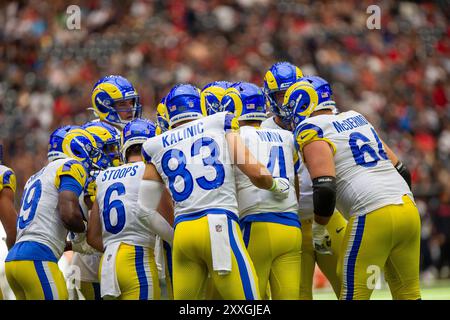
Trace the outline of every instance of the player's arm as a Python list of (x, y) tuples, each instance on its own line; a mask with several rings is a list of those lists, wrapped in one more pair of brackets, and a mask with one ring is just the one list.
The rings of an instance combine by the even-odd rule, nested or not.
[(62, 165), (57, 172), (55, 185), (57, 186), (58, 192), (58, 198), (57, 209), (60, 215), (62, 222), (66, 229), (73, 232), (80, 233), (85, 231), (85, 225), (79, 204), (79, 197), (82, 192), (84, 184), (86, 183), (87, 174), (83, 166), (78, 161), (70, 161)]
[(318, 224), (326, 225), (334, 211), (336, 202), (336, 198), (335, 165), (332, 150), (327, 142), (318, 140), (305, 145), (303, 149), (303, 154), (307, 168), (310, 174), (313, 184), (313, 196), (315, 219)]
[(5, 229), (6, 235), (6, 243), (9, 250), (14, 244), (16, 239), (16, 228), (17, 214), (16, 210), (14, 206), (15, 188), (15, 179), (10, 176), (9, 181), (14, 180), (14, 187), (9, 187), (4, 185), (3, 189), (0, 190), (0, 221)]
[(412, 184), (411, 176), (410, 172), (406, 166), (406, 165), (401, 162), (397, 156), (389, 146), (383, 141), (382, 141), (384, 149), (385, 150), (388, 157), (396, 169), (399, 173), (404, 179), (408, 185), (411, 190)]
[(174, 208), (172, 198), (167, 188), (163, 185), (163, 189), (159, 205), (157, 209), (157, 210), (166, 220), (170, 225), (173, 225), (174, 219)]
[(95, 200), (90, 213), (87, 231), (87, 242), (90, 246), (99, 251), (103, 253), (104, 249), (102, 235), (102, 230), (99, 211), (99, 206), (97, 201)]
[(300, 196), (300, 182), (299, 175), (297, 174), (295, 174), (294, 180), (295, 192), (297, 200), (298, 203)]
[(314, 219), (312, 229), (313, 244), (316, 251), (322, 254), (332, 254), (331, 249), (331, 241), (326, 226), (330, 219), (334, 211), (336, 203), (336, 175), (335, 170), (334, 155), (336, 148), (334, 144), (323, 136), (323, 130), (313, 124), (305, 123), (296, 129), (295, 137), (297, 145), (302, 153), (303, 159), (312, 179), (313, 193)]
[[(138, 197), (138, 206), (141, 216), (147, 216), (150, 229), (161, 237), (165, 241), (172, 245), (173, 239), (173, 229), (169, 223), (157, 210), (160, 209), (166, 215), (170, 210), (170, 206), (171, 198), (169, 201), (167, 194), (163, 196), (164, 191), (167, 191), (161, 177), (152, 163), (147, 163), (145, 169), (140, 185)], [(164, 204), (160, 204), (162, 199)]]

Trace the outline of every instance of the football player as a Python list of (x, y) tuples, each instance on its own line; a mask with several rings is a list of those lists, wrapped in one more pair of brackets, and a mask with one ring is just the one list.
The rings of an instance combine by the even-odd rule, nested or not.
[(289, 86), (298, 81), (303, 75), (301, 70), (297, 67), (288, 62), (277, 62), (271, 66), (264, 76), (264, 84), (263, 89), (266, 96), (266, 102), (272, 115), (271, 117), (264, 121), (263, 126), (273, 129), (282, 128), (280, 129), (291, 130), (291, 122), (284, 117), (289, 114), (288, 110), (284, 110), (283, 103), (284, 95)]
[[(93, 249), (86, 245), (86, 239), (85, 234), (77, 234), (76, 236), (70, 233), (72, 237), (72, 243), (77, 242), (81, 244), (83, 249), (87, 248), (87, 251), (79, 250), (76, 245), (71, 248), (82, 252), (74, 252), (71, 262), (71, 265), (78, 267), (80, 278), (79, 287), (78, 289), (86, 300), (97, 300), (101, 299), (100, 292), (100, 285), (98, 275), (99, 266), (102, 253)], [(119, 166), (121, 162), (120, 145), (120, 136), (112, 125), (102, 121), (92, 121), (83, 125), (82, 128), (89, 132), (93, 136), (100, 151), (100, 155), (96, 163), (101, 171), (113, 166), (115, 167)], [(89, 212), (95, 199), (95, 190), (96, 188), (95, 179), (100, 170), (95, 170), (90, 175), (88, 179), (87, 185), (80, 199), (80, 205), (85, 212)], [(85, 219), (88, 220), (88, 214), (85, 214)]]
[[(313, 297), (313, 280), (316, 263), (329, 281), (337, 297), (339, 297), (340, 289), (340, 280), (336, 273), (338, 256), (344, 233), (347, 222), (340, 213), (336, 210), (327, 226), (328, 231), (331, 239), (331, 244), (327, 254), (318, 254), (314, 249), (312, 238), (312, 226), (314, 210), (313, 205), (313, 193), (312, 182), (308, 170), (300, 159), (298, 169), (298, 174), (300, 179), (299, 196), (299, 211), (301, 219), (302, 231), (302, 256), (300, 300), (311, 300)], [(294, 129), (291, 124), (292, 120), (292, 106), (283, 104), (284, 95), (287, 89), (294, 83), (298, 81), (302, 75), (300, 69), (286, 62), (280, 62), (275, 64), (267, 71), (264, 81), (264, 86), (267, 98), (274, 116), (268, 119), (262, 123), (262, 128), (281, 129), (289, 130)], [(331, 99), (332, 92), (330, 86), (326, 83), (315, 81), (314, 83), (321, 92), (319, 106), (327, 106), (334, 107), (335, 103)]]
[(137, 300), (160, 299), (160, 287), (153, 249), (155, 244), (155, 236), (151, 229), (167, 241), (172, 242), (173, 230), (169, 223), (156, 212), (142, 212), (137, 209), (137, 199), (140, 181), (144, 172), (145, 165), (142, 161), (141, 150), (142, 143), (148, 138), (155, 136), (155, 126), (151, 121), (140, 119), (134, 119), (126, 125), (123, 132), (124, 153), (126, 164), (116, 167), (111, 167), (100, 173), (96, 180), (97, 190), (96, 199), (89, 219), (88, 238), (89, 243), (98, 250), (105, 251), (100, 268), (101, 288), (101, 297), (116, 298), (122, 300)]
[(420, 217), (409, 186), (407, 170), (379, 137), (373, 126), (359, 112), (351, 111), (334, 114), (332, 104), (318, 109), (319, 97), (312, 83), (306, 79), (291, 86), (286, 93), (284, 104), (293, 106), (295, 137), (313, 182), (314, 221), (312, 227), (313, 244), (318, 252), (328, 252), (329, 235), (326, 227), (336, 207), (345, 215), (348, 221), (338, 263), (338, 273), (341, 277), (341, 286), (340, 299), (346, 300), (361, 299), (369, 299), (377, 281), (373, 275), (385, 270), (385, 275), (394, 299), (420, 299), (419, 279), (420, 229)]
[(290, 190), (288, 198), (280, 200), (271, 192), (255, 187), (248, 178), (237, 168), (236, 173), (236, 184), (240, 219), (244, 241), (255, 267), (259, 282), (261, 297), (267, 299), (266, 288), (270, 282), (271, 298), (276, 300), (283, 299), (298, 300), (300, 296), (301, 252), (302, 235), (301, 233), (295, 184), (296, 178), (295, 165), (298, 161), (298, 154), (295, 147), (292, 133), (286, 130), (268, 129), (260, 128), (261, 122), (266, 119), (266, 108), (264, 94), (258, 86), (250, 83), (238, 82), (226, 91), (221, 103), (226, 111), (233, 112), (239, 122), (240, 136), (250, 151), (258, 161), (266, 165), (272, 175), (288, 179), (290, 184)]
[(3, 164), (3, 147), (4, 146), (0, 145), (0, 221), (4, 228), (6, 233), (6, 243), (8, 250), (14, 245), (16, 238), (16, 225), (17, 213), (14, 204), (16, 188), (16, 177), (14, 171), (10, 168), (4, 165)]
[[(0, 222), (6, 234), (6, 239), (0, 239), (0, 241), (5, 240), (7, 250), (11, 248), (14, 245), (16, 237), (16, 227), (17, 213), (14, 204), (16, 188), (16, 178), (13, 170), (3, 164), (3, 146), (0, 144)], [(3, 282), (4, 272), (4, 264), (2, 260), (0, 268), (1, 281)], [(2, 289), (0, 285), (0, 300), (3, 300)], [(3, 252), (6, 254), (2, 247), (2, 258), (4, 258)]]
[(68, 231), (79, 233), (85, 231), (85, 225), (79, 205), (79, 197), (85, 185), (88, 175), (99, 154), (94, 138), (89, 133), (82, 129), (75, 128), (66, 133), (62, 142), (62, 151), (66, 156), (66, 158), (51, 161), (37, 173), (30, 177), (25, 186), (19, 216), (17, 222), (17, 236), (16, 243), (10, 251), (6, 259), (6, 273), (8, 281), (17, 299), (47, 300), (68, 299), (68, 293), (63, 275), (58, 267), (57, 262), (64, 252)]
[(139, 192), (139, 209), (145, 212), (154, 209), (159, 200), (163, 184), (167, 185), (175, 204), (175, 212), (173, 254), (173, 283), (174, 299), (200, 299), (207, 276), (211, 274), (213, 284), (224, 299), (256, 299), (260, 298), (255, 270), (244, 244), (239, 226), (233, 163), (257, 186), (264, 189), (269, 189), (285, 198), (289, 191), (289, 183), (284, 178), (273, 178), (265, 166), (256, 161), (237, 134), (229, 131), (238, 127), (237, 121), (233, 121), (233, 115), (222, 112), (206, 117), (206, 110), (201, 106), (199, 89), (189, 84), (179, 84), (172, 88), (166, 99), (169, 123), (172, 129), (158, 136), (148, 139), (143, 146), (143, 156), (147, 164)]
[(118, 129), (119, 133), (128, 122), (136, 118), (140, 118), (142, 113), (142, 107), (139, 101), (139, 95), (138, 93), (130, 81), (123, 77), (118, 75), (110, 75), (100, 79), (94, 86), (91, 96), (92, 105), (92, 109), (100, 121), (106, 122), (112, 125)]

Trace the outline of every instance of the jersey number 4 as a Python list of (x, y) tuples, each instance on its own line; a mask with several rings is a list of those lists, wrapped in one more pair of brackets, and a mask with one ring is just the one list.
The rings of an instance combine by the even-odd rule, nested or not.
[[(194, 187), (194, 181), (191, 173), (187, 168), (187, 157), (180, 149), (173, 149), (165, 152), (161, 161), (162, 168), (169, 181), (169, 188), (175, 201), (180, 202), (185, 200), (192, 194)], [(192, 145), (190, 155), (191, 159), (200, 154), (201, 147), (206, 147), (210, 149), (210, 155), (207, 157), (202, 159), (204, 166), (210, 166), (214, 168), (216, 172), (215, 179), (209, 180), (204, 176), (195, 179), (195, 181), (201, 189), (207, 190), (211, 190), (219, 188), (224, 183), (225, 173), (223, 164), (218, 159), (220, 153), (220, 149), (217, 143), (214, 139), (207, 137), (202, 137), (194, 142)], [(183, 179), (184, 188), (180, 191), (175, 190), (175, 184), (177, 177)], [(172, 159), (176, 159), (177, 165), (173, 169), (169, 167), (169, 163)]]
[[(353, 132), (349, 137), (349, 145), (351, 149), (356, 164), (360, 165), (364, 167), (372, 167), (376, 166), (378, 162), (382, 159), (386, 160), (389, 158), (383, 148), (383, 145), (377, 134), (373, 128), (370, 128), (376, 141), (378, 146), (378, 153), (371, 147), (369, 143), (371, 142), (369, 138), (359, 132)], [(367, 154), (372, 161), (366, 161), (365, 155)], [(358, 144), (359, 140), (360, 141), (364, 142), (359, 148)]]

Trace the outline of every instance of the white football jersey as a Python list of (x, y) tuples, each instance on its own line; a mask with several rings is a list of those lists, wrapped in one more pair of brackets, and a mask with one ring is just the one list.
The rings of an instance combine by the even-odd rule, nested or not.
[(140, 216), (140, 212), (138, 208), (138, 196), (140, 185), (145, 168), (145, 164), (142, 162), (123, 164), (118, 167), (111, 167), (101, 172), (96, 179), (97, 190), (96, 197), (99, 207), (99, 211), (102, 228), (103, 243), (105, 247), (115, 242), (123, 242), (132, 245), (136, 245), (148, 247), (154, 247), (155, 240), (155, 236), (149, 229), (148, 215)]
[(283, 200), (276, 199), (273, 192), (255, 187), (248, 177), (236, 167), (236, 181), (240, 219), (251, 214), (272, 213), (278, 213), (289, 212), (297, 214), (297, 198), (295, 192), (295, 178), (294, 161), (298, 160), (294, 144), (293, 134), (285, 130), (259, 129), (249, 126), (240, 127), (240, 136), (254, 157), (261, 163), (267, 166), (272, 175), (276, 177), (283, 177), (289, 179), (290, 185), (290, 190), (288, 198)]
[(402, 204), (402, 195), (408, 195), (413, 199), (412, 193), (407, 184), (394, 167), (383, 148), (382, 142), (371, 124), (360, 113), (353, 111), (349, 111), (335, 115), (319, 115), (307, 119), (295, 130), (295, 135), (301, 149), (308, 143), (317, 140), (327, 141), (334, 150), (334, 159), (336, 170), (337, 193), (336, 200), (336, 208), (348, 219), (354, 215), (359, 216), (364, 215), (382, 207), (393, 204)]
[(175, 218), (187, 214), (201, 213), (207, 210), (213, 210), (217, 209), (237, 215), (238, 213), (234, 172), (225, 133), (232, 125), (232, 115), (225, 112), (221, 112), (213, 115), (189, 122), (147, 140), (143, 146), (143, 155), (146, 161), (154, 164), (169, 190), (175, 203)]
[(64, 175), (69, 175), (76, 179), (82, 187), (86, 184), (87, 174), (82, 164), (73, 159), (67, 158), (53, 161), (29, 178), (25, 186), (23, 194), (21, 207), (17, 223), (17, 235), (16, 242), (29, 241), (34, 241), (48, 246), (53, 252), (57, 259), (62, 255), (64, 250), (68, 231), (64, 226), (57, 209), (58, 199), (58, 191), (60, 184), (60, 177)]
[[(301, 219), (312, 219), (314, 215), (313, 193), (312, 182), (311, 178), (307, 169), (305, 165), (302, 160), (301, 156), (299, 154), (299, 164), (298, 168), (297, 173), (299, 177), (299, 185), (300, 187), (299, 194), (298, 211)], [(281, 127), (274, 121), (274, 117), (271, 117), (262, 122), (261, 128), (274, 129), (282, 130), (287, 131)]]

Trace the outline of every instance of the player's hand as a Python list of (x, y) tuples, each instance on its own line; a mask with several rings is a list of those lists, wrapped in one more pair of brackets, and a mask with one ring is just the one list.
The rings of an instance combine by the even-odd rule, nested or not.
[(325, 225), (323, 225), (319, 224), (314, 221), (312, 225), (312, 231), (313, 243), (315, 251), (320, 254), (326, 254), (330, 255), (332, 254), (331, 247), (331, 239)]
[(289, 195), (289, 188), (290, 190), (289, 180), (285, 178), (278, 177), (274, 177), (273, 180), (273, 184), (269, 191), (271, 191), (275, 194), (277, 198), (282, 199), (286, 199)]
[(92, 254), (98, 252), (88, 244), (86, 238), (86, 233), (84, 232), (82, 233), (70, 233), (69, 237), (72, 244), (72, 251), (84, 254)]

